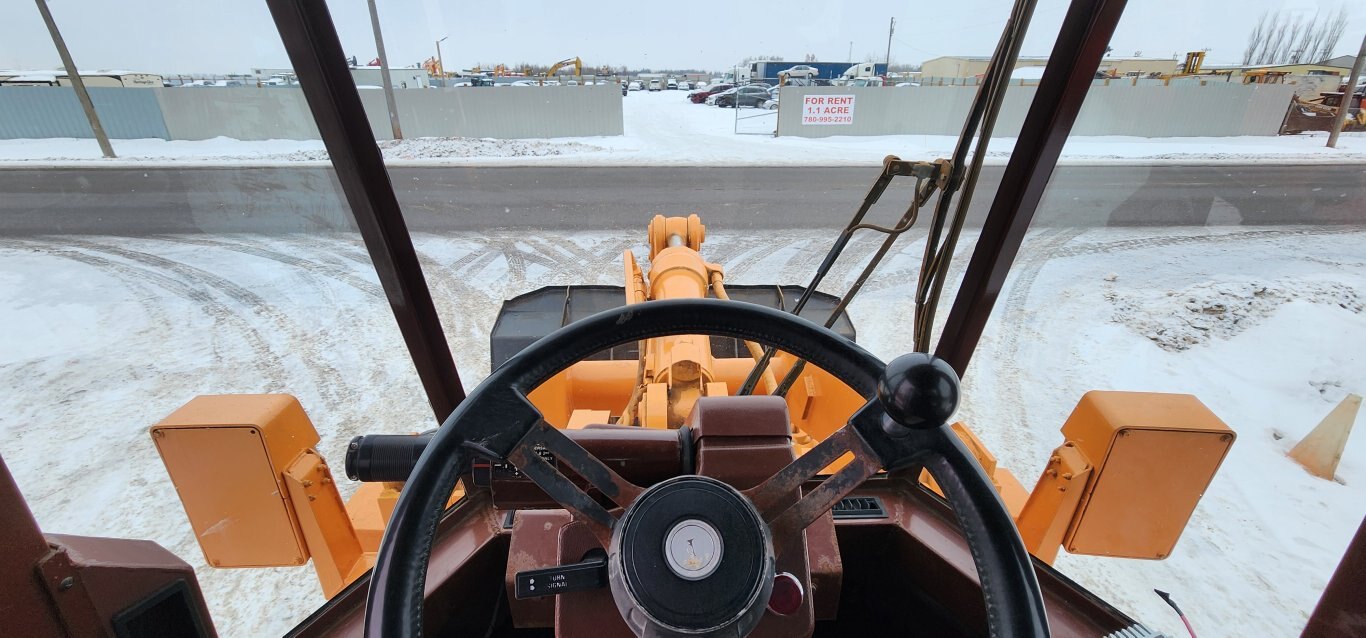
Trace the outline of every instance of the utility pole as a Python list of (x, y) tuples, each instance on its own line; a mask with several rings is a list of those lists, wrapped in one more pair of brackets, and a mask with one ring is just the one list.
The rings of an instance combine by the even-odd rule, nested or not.
[(849, 45), (848, 58), (849, 64), (853, 65), (852, 64), (852, 51), (853, 41), (850, 41)]
[(890, 52), (895, 24), (895, 18), (892, 16), (889, 26), (889, 32), (886, 56), (886, 65), (887, 67), (886, 72), (890, 72)]
[[(1349, 75), (1347, 86), (1342, 99), (1342, 103), (1336, 116), (1327, 143), (1327, 147), (1335, 148), (1340, 133), (1346, 119), (1350, 114), (1350, 105), (1355, 93), (1356, 86), (1363, 70), (1363, 66), (1366, 61), (1366, 37), (1363, 37), (1363, 41), (1357, 57)], [(1365, 103), (1362, 108), (1366, 108)]]
[(103, 128), (77, 68), (52, 17), (45, 0), (35, 0), (38, 8), (53, 40), (65, 69), (80, 102), (104, 157), (112, 159), (116, 157), (108, 138)]
[(403, 138), (399, 121), (387, 59), (383, 43), (376, 4), (376, 0), (368, 0), (370, 14), (377, 50), (377, 55), (380, 62), (382, 80), (392, 131), (393, 138), (397, 140)]
[(449, 37), (447, 36), (436, 41), (437, 59), (439, 72), (443, 80), (443, 88), (446, 86), (445, 79), (447, 75), (444, 68), (444, 64), (442, 56), (440, 44)]

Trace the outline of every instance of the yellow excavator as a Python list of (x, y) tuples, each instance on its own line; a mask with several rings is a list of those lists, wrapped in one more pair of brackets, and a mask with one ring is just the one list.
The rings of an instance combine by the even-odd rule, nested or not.
[(582, 65), (580, 57), (573, 57), (557, 62), (551, 66), (545, 75), (545, 79), (552, 79), (559, 70), (572, 64), (574, 68), (574, 72), (573, 76), (577, 78), (582, 75)]

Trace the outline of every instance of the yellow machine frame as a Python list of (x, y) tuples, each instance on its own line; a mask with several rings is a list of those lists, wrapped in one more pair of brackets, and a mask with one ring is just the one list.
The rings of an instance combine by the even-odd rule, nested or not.
[[(319, 438), (298, 400), (289, 395), (218, 395), (197, 397), (151, 428), (151, 435), (177, 489), (208, 563), (217, 567), (298, 566), (311, 558), (325, 594), (331, 597), (370, 568), (402, 484), (365, 483), (344, 503), (329, 466), (315, 448)], [(1001, 465), (964, 422), (951, 425), (991, 478), (1033, 555), (1051, 564), (1060, 547), (1079, 554), (1156, 559), (1168, 557), (1188, 520), (1236, 435), (1192, 395), (1095, 391), (1085, 394), (1062, 428), (1064, 442), (1053, 451), (1031, 492)], [(763, 352), (758, 344), (746, 343), (751, 357), (713, 358), (708, 335), (683, 335), (646, 340), (637, 361), (580, 361), (558, 374), (528, 395), (551, 425), (571, 429), (608, 422), (651, 428), (679, 428), (701, 396), (725, 396), (738, 387)], [(727, 300), (723, 266), (702, 259), (705, 228), (697, 214), (686, 217), (655, 216), (648, 228), (650, 269), (642, 269), (629, 249), (622, 257), (626, 304), (714, 295)], [(800, 455), (843, 425), (865, 400), (824, 370), (808, 364), (787, 395), (794, 449)], [(789, 354), (774, 356), (757, 391), (770, 391), (795, 362)], [(938, 491), (931, 476), (922, 472), (921, 483)], [(458, 485), (452, 503), (464, 495)]]

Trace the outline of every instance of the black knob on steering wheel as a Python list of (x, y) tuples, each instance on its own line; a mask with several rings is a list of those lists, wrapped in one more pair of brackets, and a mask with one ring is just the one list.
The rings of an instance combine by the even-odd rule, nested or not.
[(931, 429), (945, 424), (956, 410), (959, 399), (959, 379), (956, 373), (946, 361), (928, 354), (916, 352), (898, 356), (887, 365), (878, 382), (877, 395), (885, 412), (899, 425), (915, 429)]

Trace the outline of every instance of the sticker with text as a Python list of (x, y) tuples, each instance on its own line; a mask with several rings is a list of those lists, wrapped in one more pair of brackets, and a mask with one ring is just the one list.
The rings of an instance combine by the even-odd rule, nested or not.
[(855, 101), (855, 95), (804, 95), (801, 125), (851, 125), (853, 121)]

